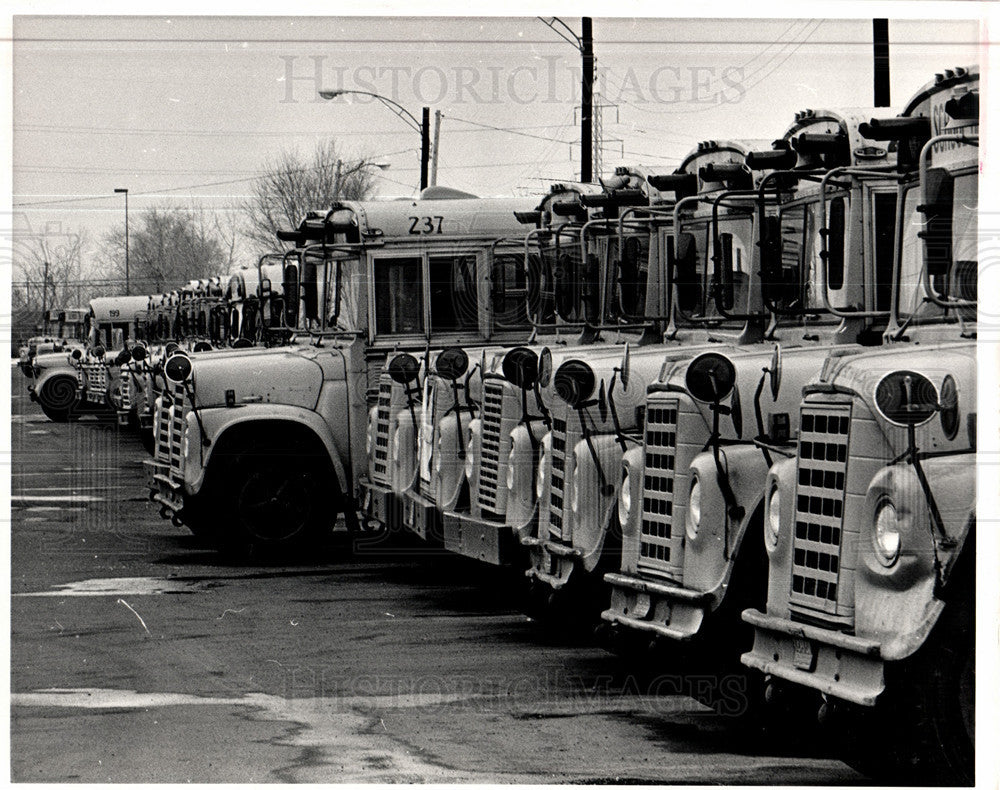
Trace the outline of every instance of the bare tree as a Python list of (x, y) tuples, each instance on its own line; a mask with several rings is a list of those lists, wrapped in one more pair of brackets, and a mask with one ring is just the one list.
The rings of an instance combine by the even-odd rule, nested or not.
[(40, 324), (45, 311), (83, 305), (89, 297), (89, 288), (83, 274), (83, 254), (88, 242), (85, 232), (65, 227), (60, 223), (49, 223), (38, 229), (26, 227), (20, 229), (13, 235), (11, 248), (13, 268), (11, 300), (12, 326), (15, 336), (33, 333), (34, 327)]
[[(129, 248), (129, 276), (131, 293), (152, 294), (176, 288), (190, 280), (225, 274), (230, 270), (232, 249), (219, 234), (214, 218), (208, 217), (203, 210), (155, 207), (137, 214), (130, 231)], [(125, 272), (124, 229), (116, 229), (104, 234), (95, 261), (106, 276), (120, 283), (119, 287), (105, 291), (124, 292)]]
[(244, 234), (256, 249), (280, 251), (282, 248), (275, 235), (278, 229), (295, 229), (309, 210), (327, 210), (333, 202), (339, 199), (366, 199), (373, 190), (372, 162), (365, 158), (345, 160), (334, 141), (328, 140), (317, 144), (310, 158), (303, 158), (298, 151), (286, 151), (266, 163), (261, 176), (252, 184), (250, 197), (243, 202), (242, 208), (245, 220)]

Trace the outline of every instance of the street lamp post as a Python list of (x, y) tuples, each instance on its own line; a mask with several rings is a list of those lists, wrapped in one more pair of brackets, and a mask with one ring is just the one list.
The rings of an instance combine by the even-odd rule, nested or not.
[(426, 189), (428, 185), (428, 171), (430, 156), (429, 107), (422, 107), (422, 120), (418, 121), (413, 114), (393, 100), (376, 93), (356, 90), (338, 89), (336, 90), (323, 90), (319, 92), (320, 97), (327, 100), (331, 100), (343, 95), (353, 94), (369, 96), (378, 100), (388, 107), (416, 131), (421, 135), (421, 143), (420, 190)]
[(129, 262), (129, 236), (128, 213), (128, 188), (117, 188), (113, 190), (117, 194), (124, 194), (125, 198), (125, 283), (126, 295), (130, 295)]

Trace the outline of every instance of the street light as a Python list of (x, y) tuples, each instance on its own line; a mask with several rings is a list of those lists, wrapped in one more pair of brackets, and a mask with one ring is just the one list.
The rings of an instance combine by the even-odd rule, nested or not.
[(364, 95), (377, 99), (390, 109), (407, 124), (421, 135), (421, 165), (420, 190), (426, 189), (428, 185), (428, 168), (430, 156), (429, 107), (422, 107), (422, 122), (418, 122), (415, 116), (406, 109), (393, 100), (376, 93), (356, 90), (336, 89), (337, 90), (319, 90), (319, 96), (324, 99), (331, 100), (347, 94)]
[(125, 198), (125, 281), (126, 295), (130, 295), (129, 268), (129, 241), (128, 218), (128, 188), (115, 188), (113, 193), (120, 194), (124, 194)]

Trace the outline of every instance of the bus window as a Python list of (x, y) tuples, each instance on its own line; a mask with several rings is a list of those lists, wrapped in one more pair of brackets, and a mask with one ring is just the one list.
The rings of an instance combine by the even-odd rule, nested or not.
[(432, 332), (463, 331), (475, 331), (478, 327), (477, 255), (471, 254), (457, 254), (445, 256), (429, 256), (431, 326)]
[(423, 300), (422, 259), (418, 257), (404, 258), (375, 258), (374, 263), (374, 280), (376, 333), (381, 334), (408, 334), (423, 333)]
[(952, 226), (952, 268), (948, 282), (949, 287), (947, 293), (954, 298), (970, 301), (977, 300), (978, 254), (978, 229), (977, 220), (978, 198), (978, 181), (975, 172), (955, 177), (953, 189)]
[(494, 255), (491, 276), (491, 296), (493, 319), (496, 327), (502, 329), (523, 327), (527, 320), (527, 309), (528, 291), (524, 266), (524, 254), (507, 253)]
[(874, 231), (875, 293), (875, 309), (881, 311), (889, 310), (892, 290), (892, 274), (895, 240), (895, 231), (897, 207), (897, 197), (894, 193), (877, 193), (873, 195), (872, 219)]

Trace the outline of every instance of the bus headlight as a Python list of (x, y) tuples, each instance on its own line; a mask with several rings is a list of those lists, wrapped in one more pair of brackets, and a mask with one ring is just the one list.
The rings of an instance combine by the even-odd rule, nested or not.
[(697, 535), (700, 525), (702, 506), (701, 500), (702, 492), (702, 486), (699, 478), (696, 473), (693, 478), (689, 494), (689, 500), (686, 518), (686, 531), (688, 538), (693, 540)]
[(513, 491), (514, 485), (514, 474), (515, 452), (513, 445), (507, 459), (506, 482), (507, 488), (509, 491)]
[(474, 459), (473, 455), (474, 447), (474, 439), (472, 431), (470, 429), (466, 446), (464, 472), (467, 480), (471, 482), (473, 476), (474, 466)]
[(631, 492), (630, 471), (630, 467), (624, 467), (622, 474), (622, 482), (618, 504), (618, 510), (619, 524), (623, 526), (628, 523), (632, 504)]
[(391, 450), (392, 458), (398, 463), (400, 456), (400, 435), (401, 431), (399, 423), (394, 427), (391, 445)]
[(897, 524), (898, 515), (895, 507), (890, 500), (885, 499), (877, 507), (874, 519), (874, 530), (872, 536), (873, 547), (877, 558), (883, 566), (890, 567), (897, 561), (900, 554), (901, 544), (901, 537)]
[(535, 485), (537, 499), (541, 500), (545, 489), (546, 481), (548, 476), (549, 458), (549, 444), (543, 441), (540, 460), (537, 468), (536, 487)]
[(765, 539), (767, 547), (771, 550), (775, 549), (777, 545), (780, 531), (781, 518), (780, 515), (780, 488), (774, 484), (770, 490), (767, 505), (765, 523)]

